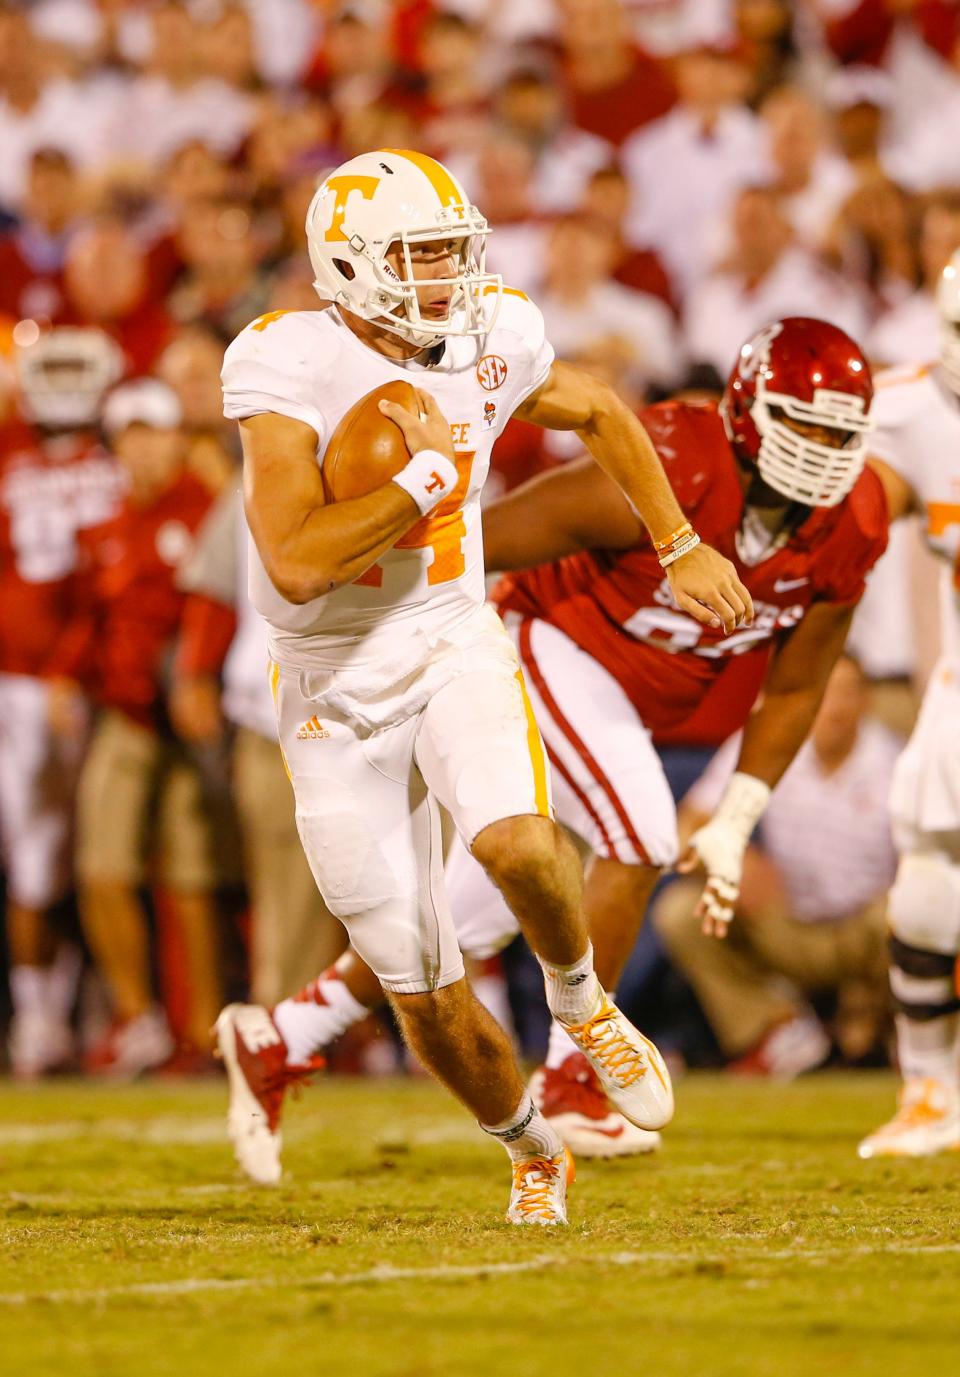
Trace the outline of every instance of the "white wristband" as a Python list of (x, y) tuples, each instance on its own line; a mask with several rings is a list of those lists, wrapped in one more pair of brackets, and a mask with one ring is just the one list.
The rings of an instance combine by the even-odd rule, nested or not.
[(752, 775), (737, 771), (731, 777), (724, 794), (712, 818), (711, 823), (722, 822), (734, 829), (746, 845), (756, 825), (767, 806), (771, 795), (771, 789), (766, 783)]
[(425, 449), (414, 454), (406, 466), (390, 480), (400, 487), (412, 497), (424, 517), (455, 488), (458, 478), (456, 466), (451, 460), (436, 451)]

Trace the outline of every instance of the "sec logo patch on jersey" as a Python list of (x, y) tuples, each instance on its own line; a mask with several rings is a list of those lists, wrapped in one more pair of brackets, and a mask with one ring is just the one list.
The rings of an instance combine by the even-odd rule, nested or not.
[(488, 391), (493, 391), (499, 388), (506, 380), (508, 373), (507, 364), (501, 356), (494, 354), (483, 355), (476, 366), (476, 376), (482, 387)]

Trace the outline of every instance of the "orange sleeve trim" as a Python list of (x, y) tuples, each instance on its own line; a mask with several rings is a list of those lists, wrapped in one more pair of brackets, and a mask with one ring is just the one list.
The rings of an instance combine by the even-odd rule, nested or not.
[(875, 385), (877, 390), (908, 384), (919, 381), (930, 374), (933, 365), (928, 364), (916, 367), (909, 374), (893, 377), (882, 377), (877, 379)]

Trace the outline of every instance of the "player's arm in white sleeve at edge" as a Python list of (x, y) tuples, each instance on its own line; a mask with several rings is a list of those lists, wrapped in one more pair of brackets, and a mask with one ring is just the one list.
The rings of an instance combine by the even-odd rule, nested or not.
[[(595, 461), (623, 491), (656, 544), (668, 540), (686, 521), (657, 453), (641, 422), (609, 385), (567, 363), (555, 361), (544, 384), (516, 410), (516, 417), (549, 429), (576, 431)], [(678, 605), (699, 622), (715, 626), (722, 623), (727, 632), (752, 619), (753, 609), (749, 593), (741, 583), (731, 562), (705, 544), (699, 544), (665, 569)]]
[[(317, 433), (310, 424), (273, 412), (264, 412), (240, 421), (244, 460), (244, 499), (248, 524), (267, 573), (279, 593), (290, 602), (301, 605), (356, 580), (425, 514), (412, 495), (393, 480), (359, 498), (327, 504), (317, 457)], [(426, 392), (417, 392), (422, 419), (394, 403), (383, 402), (381, 410), (400, 427), (411, 455), (427, 450), (448, 458), (455, 478), (450, 427), (434, 400)]]

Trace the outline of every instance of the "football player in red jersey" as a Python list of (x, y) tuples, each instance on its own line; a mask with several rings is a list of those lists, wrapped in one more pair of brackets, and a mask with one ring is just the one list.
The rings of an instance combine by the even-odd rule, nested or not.
[[(701, 864), (708, 873), (702, 902), (705, 931), (721, 938), (732, 916), (746, 844), (771, 791), (807, 735), (869, 571), (887, 544), (887, 510), (881, 482), (864, 466), (873, 388), (869, 366), (856, 344), (838, 328), (817, 320), (790, 317), (766, 328), (744, 345), (720, 403), (665, 402), (639, 413), (685, 510), (707, 540), (732, 560), (754, 603), (754, 624), (728, 633), (699, 625), (676, 605), (657, 556), (627, 500), (589, 459), (541, 475), (486, 510), (484, 532), (487, 567), (514, 570), (493, 593), (518, 648), (540, 729), (552, 760), (557, 817), (593, 850), (584, 901), (601, 977), (614, 985), (636, 938), (653, 886), (677, 857), (676, 810), (652, 740), (716, 743), (745, 727), (738, 769), (714, 817), (693, 838), (685, 865)], [(647, 1152), (660, 1141), (613, 1111), (585, 1062), (557, 1028), (536, 1090), (545, 1111), (568, 1144), (585, 1157)], [(283, 1007), (288, 1038), (303, 1062), (378, 1002), (380, 988), (351, 952)], [(455, 849), (446, 879), (462, 948), (481, 959), (508, 943), (518, 929), (500, 895), (469, 855)]]
[(47, 687), (41, 678), (49, 652), (62, 636), (69, 622), (68, 582), (76, 564), (79, 532), (110, 517), (120, 497), (119, 468), (98, 441), (97, 416), (102, 395), (123, 370), (122, 356), (111, 340), (99, 330), (62, 327), (47, 332), (17, 354), (18, 393), (16, 411), (0, 429), (0, 836), (7, 879), (6, 919), (11, 960), (11, 988), (14, 1010), (9, 1049), (13, 1073), (27, 1079), (63, 1063), (71, 1047), (67, 1019), (73, 988), (74, 953), (59, 947), (47, 917), (50, 907), (64, 897), (70, 886), (70, 824), (83, 732), (67, 744), (50, 733), (47, 723)]

